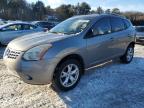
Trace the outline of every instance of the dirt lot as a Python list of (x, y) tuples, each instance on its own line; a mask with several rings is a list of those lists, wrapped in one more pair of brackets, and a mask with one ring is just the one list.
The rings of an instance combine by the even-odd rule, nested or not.
[(62, 108), (66, 107), (75, 108), (143, 108), (144, 106), (144, 46), (137, 45), (136, 47), (135, 56), (133, 62), (130, 64), (122, 64), (117, 60), (104, 66), (90, 70), (83, 76), (80, 82), (76, 88), (68, 92), (64, 92), (56, 91), (53, 90), (50, 85), (40, 86), (29, 85), (24, 83), (17, 77), (8, 72), (4, 64), (2, 59), (2, 55), (5, 48), (1, 48), (0, 55), (1, 58), (0, 63), (0, 107), (3, 108), (57, 108), (55, 107)]

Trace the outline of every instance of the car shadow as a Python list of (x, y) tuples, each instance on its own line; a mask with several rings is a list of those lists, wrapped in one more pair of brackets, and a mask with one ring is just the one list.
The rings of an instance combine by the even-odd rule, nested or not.
[(6, 47), (5, 46), (1, 46), (0, 49), (0, 59), (4, 58), (3, 57), (4, 52)]
[(143, 43), (141, 42), (137, 42), (136, 44), (144, 46), (144, 41)]
[(80, 82), (77, 86), (77, 87), (70, 91), (66, 92), (59, 91), (51, 86), (53, 90), (54, 90), (67, 106), (67, 107), (74, 108), (130, 108), (134, 106), (134, 108), (143, 108), (144, 104), (144, 87), (143, 89), (144, 81), (144, 66), (143, 68), (144, 62), (144, 58), (140, 57), (134, 57), (132, 63), (128, 64), (123, 64), (119, 62), (119, 60), (112, 61), (98, 67), (88, 70), (82, 78)]

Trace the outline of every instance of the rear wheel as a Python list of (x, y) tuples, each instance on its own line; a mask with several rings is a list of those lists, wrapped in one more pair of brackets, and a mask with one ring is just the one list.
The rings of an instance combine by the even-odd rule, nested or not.
[(0, 41), (0, 47), (4, 46), (2, 45)]
[(71, 60), (67, 60), (62, 63), (58, 66), (54, 76), (54, 85), (60, 89), (64, 91), (67, 91), (74, 88), (78, 83), (81, 77), (82, 71), (82, 66), (78, 61), (74, 59), (69, 59)]
[(129, 45), (125, 54), (120, 58), (123, 63), (129, 63), (133, 60), (134, 52), (134, 46), (133, 45)]
[(0, 47), (6, 47), (6, 45), (3, 45), (0, 41)]

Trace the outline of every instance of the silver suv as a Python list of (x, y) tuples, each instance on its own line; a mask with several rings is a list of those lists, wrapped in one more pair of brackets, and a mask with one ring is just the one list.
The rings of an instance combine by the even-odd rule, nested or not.
[(51, 82), (59, 88), (66, 91), (71, 89), (75, 87), (84, 73), (84, 70), (90, 67), (108, 60), (119, 57), (123, 63), (129, 63), (133, 60), (135, 41), (135, 30), (132, 25), (130, 21), (123, 17), (117, 15), (105, 14), (101, 15), (94, 15), (76, 16), (69, 19), (59, 24), (48, 32), (37, 33), (21, 37), (16, 39), (9, 43), (6, 49), (3, 57), (6, 65), (8, 69), (15, 72), (21, 77), (24, 82), (32, 84), (47, 84)]

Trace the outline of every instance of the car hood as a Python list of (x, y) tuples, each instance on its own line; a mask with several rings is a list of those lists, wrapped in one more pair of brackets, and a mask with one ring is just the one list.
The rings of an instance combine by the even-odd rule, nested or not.
[(38, 45), (44, 44), (48, 44), (56, 41), (61, 40), (65, 38), (71, 37), (73, 35), (65, 35), (59, 34), (55, 34), (44, 32), (38, 32), (40, 33), (35, 33), (23, 36), (15, 39), (8, 44), (8, 47), (12, 49), (23, 51), (29, 50), (28, 49)]

